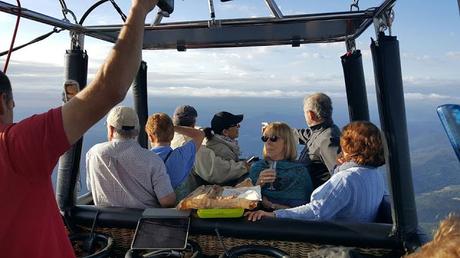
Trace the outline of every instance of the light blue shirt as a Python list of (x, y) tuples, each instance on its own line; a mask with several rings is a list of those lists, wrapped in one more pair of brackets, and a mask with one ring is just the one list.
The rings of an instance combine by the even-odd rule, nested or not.
[(329, 180), (315, 190), (312, 194), (310, 203), (293, 208), (274, 211), (277, 218), (288, 218), (304, 220), (329, 220), (359, 222), (374, 222), (380, 204), (385, 193), (385, 184), (384, 179), (378, 168), (359, 166), (353, 163), (346, 163), (342, 165), (343, 170), (339, 169)]
[(171, 180), (171, 184), (174, 189), (178, 187), (182, 182), (186, 180), (194, 164), (196, 151), (196, 147), (194, 141), (190, 141), (185, 144), (173, 150), (170, 146), (160, 146), (150, 149), (161, 157), (161, 159), (165, 160), (168, 154), (171, 153), (165, 163), (167, 172)]

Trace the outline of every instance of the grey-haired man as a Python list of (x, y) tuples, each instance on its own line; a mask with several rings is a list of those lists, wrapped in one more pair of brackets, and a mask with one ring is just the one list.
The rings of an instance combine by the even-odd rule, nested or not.
[(332, 111), (333, 111), (331, 99), (325, 93), (315, 93), (304, 98), (304, 114), (306, 122), (309, 128), (305, 129), (299, 129), (295, 130), (295, 134), (298, 138), (299, 143), (305, 146), (297, 160), (310, 166), (310, 172), (312, 179), (314, 188), (316, 188), (329, 179), (337, 161), (337, 156), (340, 151), (340, 129), (334, 123), (332, 117)]

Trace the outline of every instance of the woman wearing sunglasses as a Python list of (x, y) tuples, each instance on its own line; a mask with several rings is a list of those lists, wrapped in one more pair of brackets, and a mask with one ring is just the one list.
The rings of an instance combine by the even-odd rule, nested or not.
[(312, 183), (308, 169), (304, 164), (295, 162), (297, 154), (296, 147), (292, 130), (287, 124), (279, 122), (274, 122), (267, 125), (264, 129), (261, 139), (264, 143), (263, 152), (264, 159), (257, 162), (252, 166), (249, 175), (253, 183), (262, 187), (263, 202), (264, 208), (273, 209), (277, 209), (293, 207), (305, 204), (309, 201), (312, 190)]
[(383, 147), (379, 129), (370, 122), (361, 121), (351, 123), (344, 127), (340, 140), (342, 153), (338, 160), (340, 165), (335, 168), (334, 173), (331, 178), (313, 192), (310, 203), (294, 208), (279, 210), (272, 212), (257, 211), (253, 212), (247, 212), (248, 220), (256, 221), (264, 217), (289, 218), (305, 220), (330, 220), (356, 222), (370, 222), (374, 221), (380, 204), (385, 193), (385, 185), (383, 175), (379, 172), (378, 167), (384, 164)]

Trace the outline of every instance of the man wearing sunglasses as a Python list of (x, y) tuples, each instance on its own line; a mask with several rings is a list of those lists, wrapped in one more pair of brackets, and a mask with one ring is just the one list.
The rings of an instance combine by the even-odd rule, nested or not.
[(324, 93), (315, 93), (304, 98), (304, 114), (306, 122), (309, 128), (305, 129), (295, 129), (294, 134), (297, 138), (300, 144), (305, 145), (299, 156), (298, 161), (309, 165), (314, 189), (321, 185), (329, 179), (337, 161), (337, 156), (340, 151), (339, 143), (340, 135), (340, 129), (334, 123), (332, 119), (332, 103), (330, 98)]

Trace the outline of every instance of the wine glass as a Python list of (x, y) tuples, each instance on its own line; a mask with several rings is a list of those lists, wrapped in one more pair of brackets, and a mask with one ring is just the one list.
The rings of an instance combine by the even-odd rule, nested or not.
[[(275, 172), (275, 178), (276, 176), (276, 169), (277, 161), (272, 161), (270, 165), (270, 168), (274, 170)], [(269, 189), (268, 187), (267, 190), (274, 191), (276, 191), (276, 188), (274, 186), (274, 182), (270, 183)]]

